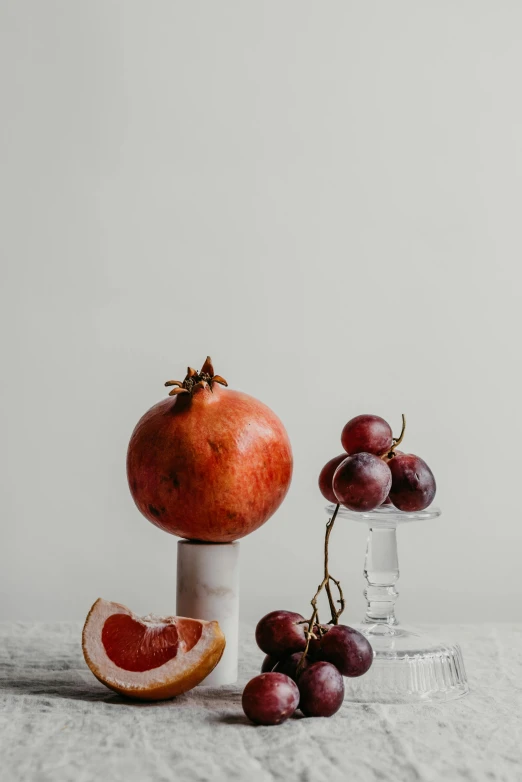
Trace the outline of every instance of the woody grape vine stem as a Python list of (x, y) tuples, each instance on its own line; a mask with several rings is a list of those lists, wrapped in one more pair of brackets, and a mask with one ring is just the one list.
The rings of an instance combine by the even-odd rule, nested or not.
[[(324, 577), (315, 594), (311, 601), (313, 611), (310, 620), (305, 621), (308, 627), (305, 633), (307, 639), (305, 648), (298, 667), (298, 671), (302, 668), (309, 649), (311, 638), (317, 638), (314, 632), (314, 628), (316, 621), (319, 625), (319, 616), (317, 600), (322, 590), (325, 589), (328, 599), (331, 615), (331, 624), (336, 625), (345, 607), (345, 601), (342, 589), (339, 581), (329, 574), (329, 539), (341, 504), (337, 504), (334, 512), (332, 516), (328, 521), (326, 525), (324, 548)], [(335, 584), (339, 592), (339, 600), (340, 608), (336, 609), (334, 600), (332, 595), (330, 581)]]
[(392, 445), (390, 449), (380, 456), (382, 458), (391, 457), (395, 455), (395, 450), (398, 445), (400, 445), (403, 440), (405, 434), (406, 428), (406, 419), (404, 414), (402, 414), (402, 425), (401, 432), (398, 438), (392, 438)]
[[(329, 574), (329, 540), (340, 506), (338, 502), (331, 518), (327, 521), (324, 545), (324, 577), (311, 601), (313, 610), (311, 618), (301, 623), (308, 625), (305, 631), (306, 645), (297, 668), (297, 675), (302, 671), (309, 649), (311, 639), (317, 639), (314, 629), (317, 622), (319, 637), (324, 633), (320, 625), (317, 599), (324, 588), (327, 595), (331, 616), (330, 624), (337, 625), (339, 619), (345, 608), (345, 600), (340, 582)], [(382, 454), (381, 458), (392, 458), (395, 454), (396, 447), (401, 444), (405, 434), (406, 426), (406, 418), (402, 413), (402, 428), (398, 438), (392, 438), (392, 444), (389, 450)], [(338, 589), (340, 609), (336, 609), (330, 582), (334, 583)]]

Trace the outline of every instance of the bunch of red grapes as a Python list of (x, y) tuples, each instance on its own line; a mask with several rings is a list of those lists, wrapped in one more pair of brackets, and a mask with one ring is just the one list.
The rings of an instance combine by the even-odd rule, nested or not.
[(396, 450), (403, 438), (405, 427), (403, 415), (403, 429), (399, 438), (393, 438), (391, 427), (383, 418), (373, 415), (360, 415), (350, 420), (342, 431), (341, 442), (345, 452), (329, 461), (322, 469), (319, 478), (319, 488), (325, 498), (335, 504), (340, 504), (354, 511), (367, 512), (383, 505), (391, 505), (402, 511), (412, 512), (424, 510), (433, 502), (436, 491), (436, 485), (434, 475), (424, 460), (417, 456)]
[(345, 625), (326, 625), (314, 626), (314, 636), (307, 644), (309, 620), (297, 613), (279, 610), (269, 613), (259, 621), (256, 630), (256, 642), (266, 656), (261, 669), (262, 673), (248, 683), (243, 693), (242, 704), (246, 716), (255, 723), (265, 725), (281, 724), (298, 709), (307, 717), (330, 717), (338, 711), (344, 700), (344, 677), (357, 677), (367, 672), (373, 662), (373, 650), (367, 639), (359, 632)]
[[(340, 583), (330, 575), (328, 565), (328, 540), (341, 504), (353, 511), (366, 512), (388, 505), (407, 512), (421, 511), (430, 505), (436, 493), (435, 479), (429, 467), (420, 457), (396, 450), (405, 434), (405, 418), (400, 436), (394, 439), (390, 425), (383, 419), (374, 415), (361, 415), (350, 420), (343, 429), (341, 441), (345, 452), (326, 463), (319, 476), (319, 488), (326, 499), (337, 506), (326, 527), (324, 558), (324, 578), (311, 602), (313, 612), (310, 619), (289, 611), (273, 611), (261, 619), (256, 628), (256, 643), (266, 655), (260, 674), (248, 683), (243, 693), (242, 704), (246, 716), (256, 724), (273, 725), (283, 722), (299, 708), (305, 716), (330, 717), (338, 711), (344, 700), (344, 677), (359, 677), (369, 670), (373, 660), (373, 650), (367, 638), (355, 629), (338, 623), (345, 603)], [(320, 624), (317, 599), (324, 588), (328, 596), (332, 618), (328, 625)], [(331, 590), (331, 583), (335, 584), (340, 594), (340, 610), (336, 609)]]

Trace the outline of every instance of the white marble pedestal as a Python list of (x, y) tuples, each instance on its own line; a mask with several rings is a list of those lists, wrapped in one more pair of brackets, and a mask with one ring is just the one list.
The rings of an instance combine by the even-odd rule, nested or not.
[(203, 681), (202, 686), (217, 686), (235, 683), (238, 676), (238, 632), (239, 610), (239, 543), (217, 544), (196, 542), (181, 540), (178, 544), (177, 571), (177, 615), (205, 620), (217, 620), (226, 638), (226, 647), (221, 660), (212, 673)]

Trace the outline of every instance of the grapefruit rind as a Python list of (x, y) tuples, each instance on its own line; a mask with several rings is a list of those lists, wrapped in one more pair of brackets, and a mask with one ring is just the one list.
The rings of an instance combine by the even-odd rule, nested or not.
[[(225, 637), (217, 621), (201, 621), (202, 633), (196, 644), (187, 652), (180, 651), (176, 656), (160, 666), (143, 672), (128, 671), (117, 666), (109, 657), (102, 642), (102, 629), (108, 617), (117, 614), (126, 614), (139, 622), (144, 620), (122, 605), (99, 598), (93, 605), (85, 622), (82, 635), (82, 647), (86, 662), (95, 677), (113, 691), (129, 697), (144, 700), (161, 700), (171, 698), (188, 691), (203, 681), (211, 672), (221, 659), (225, 646)], [(183, 617), (146, 617), (147, 622), (169, 623)]]

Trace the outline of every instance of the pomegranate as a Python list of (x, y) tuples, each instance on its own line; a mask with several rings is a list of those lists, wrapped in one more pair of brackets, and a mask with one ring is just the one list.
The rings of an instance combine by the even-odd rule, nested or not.
[(226, 380), (215, 373), (209, 356), (199, 373), (190, 367), (184, 381), (166, 381), (165, 386), (174, 386), (168, 397), (155, 405), (140, 419), (131, 436), (127, 457), (127, 474), (130, 490), (137, 507), (146, 518), (161, 529), (184, 538), (208, 542), (225, 543), (241, 538), (258, 528), (272, 516), (286, 496), (291, 480), (293, 463), (290, 443), (282, 422), (267, 406), (247, 394), (227, 388)]

